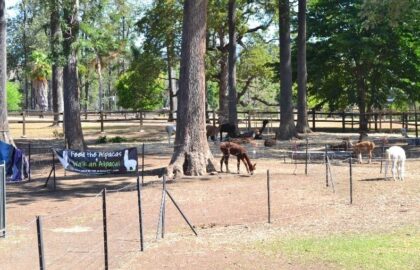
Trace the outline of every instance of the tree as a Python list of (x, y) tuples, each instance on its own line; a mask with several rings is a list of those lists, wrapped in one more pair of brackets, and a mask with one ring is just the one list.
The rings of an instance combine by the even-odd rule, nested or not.
[(330, 110), (343, 109), (356, 104), (361, 115), (359, 122), (360, 130), (368, 130), (366, 113), (375, 109), (383, 109), (389, 97), (395, 98), (394, 103), (420, 100), (419, 83), (419, 63), (418, 38), (419, 28), (417, 20), (419, 7), (418, 1), (409, 1), (410, 5), (397, 17), (387, 12), (393, 13), (395, 6), (390, 6), (392, 1), (377, 1), (371, 6), (366, 6), (370, 1), (355, 0), (343, 1), (338, 5), (326, 0), (319, 0), (311, 4), (308, 15), (308, 74), (308, 91), (323, 103), (328, 103)]
[(7, 95), (7, 109), (10, 111), (21, 111), (22, 95), (19, 90), (19, 84), (15, 82), (8, 82), (6, 83)]
[(75, 150), (84, 150), (86, 146), (83, 135), (80, 118), (80, 110), (78, 84), (77, 59), (77, 51), (75, 46), (78, 38), (79, 26), (79, 19), (78, 14), (79, 4), (79, 0), (66, 0), (63, 4), (63, 17), (64, 21), (63, 36), (63, 53), (66, 58), (66, 62), (63, 73), (64, 99), (65, 101), (64, 108), (65, 137), (69, 148)]
[(297, 56), (297, 74), (298, 96), (297, 105), (298, 115), (296, 128), (297, 132), (305, 133), (311, 131), (308, 124), (307, 107), (307, 91), (306, 87), (307, 81), (306, 54), (306, 0), (298, 0), (298, 28), (297, 45), (298, 49)]
[(59, 113), (63, 113), (64, 108), (63, 107), (63, 68), (61, 65), (61, 57), (62, 51), (61, 40), (62, 34), (60, 26), (60, 8), (56, 0), (49, 0), (50, 16), (50, 46), (52, 62), (52, 107), (54, 114), (54, 121), (53, 125), (59, 125), (60, 117)]
[(185, 0), (181, 52), (180, 85), (178, 93), (178, 102), (177, 125), (174, 152), (167, 170), (168, 175), (177, 177), (184, 175), (203, 175), (216, 170), (214, 160), (207, 141), (205, 125), (206, 125), (205, 112), (205, 68), (204, 61), (206, 45), (207, 0)]
[(136, 110), (153, 110), (163, 106), (163, 100), (164, 82), (160, 77), (162, 71), (165, 65), (163, 59), (159, 56), (153, 55), (155, 54), (145, 52), (141, 53), (135, 50), (133, 54), (134, 58), (128, 70), (122, 74), (117, 82), (118, 105), (126, 108), (130, 108)]
[(51, 72), (51, 65), (47, 55), (40, 51), (34, 50), (30, 57), (31, 67), (31, 71), (30, 76), (32, 80), (32, 85), (34, 89), (35, 97), (35, 103), (38, 108), (42, 111), (46, 111), (48, 108), (48, 80), (50, 76)]
[(7, 143), (13, 143), (12, 137), (10, 136), (8, 123), (7, 100), (7, 93), (6, 88), (7, 72), (6, 67), (7, 69), (6, 58), (7, 60), (6, 47), (6, 17), (5, 0), (0, 0), (0, 140)]
[(292, 138), (296, 135), (296, 131), (294, 123), (292, 96), (292, 78), (291, 57), (290, 24), (290, 14), (289, 0), (279, 0), (279, 13), (280, 43), (279, 45), (280, 49), (280, 78), (281, 82), (280, 87), (280, 112), (281, 116), (279, 129), (277, 133), (277, 138), (281, 140), (287, 140)]
[(228, 67), (228, 81), (229, 91), (228, 89), (229, 97), (229, 123), (233, 125), (238, 129), (237, 108), (237, 102), (236, 79), (236, 62), (237, 58), (236, 53), (237, 48), (236, 43), (237, 45), (236, 24), (236, 0), (229, 0), (228, 7), (228, 16), (229, 38), (229, 44)]

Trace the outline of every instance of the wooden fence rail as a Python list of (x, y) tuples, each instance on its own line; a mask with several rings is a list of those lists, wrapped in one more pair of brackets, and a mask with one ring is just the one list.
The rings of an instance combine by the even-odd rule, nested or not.
[[(100, 123), (101, 131), (104, 131), (104, 123), (119, 122), (138, 121), (141, 127), (146, 122), (168, 122), (170, 111), (166, 110), (152, 111), (134, 111), (125, 110), (121, 111), (85, 111), (81, 112), (81, 123)], [(400, 132), (401, 128), (405, 128), (408, 132), (414, 132), (418, 138), (418, 112), (375, 112), (365, 114), (368, 121), (369, 130), (377, 132)], [(308, 122), (313, 131), (318, 131), (325, 130), (345, 132), (356, 132), (359, 128), (359, 122), (360, 114), (352, 112), (319, 112), (312, 110), (308, 112)], [(9, 123), (15, 123), (22, 124), (22, 128), (23, 136), (25, 136), (26, 125), (36, 123), (54, 123), (53, 116), (59, 115), (62, 119), (62, 113), (58, 114), (51, 112), (29, 111), (22, 111), (18, 112), (9, 112)], [(261, 122), (266, 119), (271, 121), (271, 124), (280, 122), (280, 111), (238, 111), (238, 118), (241, 127), (254, 128), (261, 126)], [(218, 121), (218, 114), (214, 111), (206, 111), (207, 122), (216, 125)], [(294, 112), (296, 121), (297, 118), (297, 112)], [(62, 124), (62, 120), (58, 121)], [(38, 119), (33, 118), (38, 117)]]

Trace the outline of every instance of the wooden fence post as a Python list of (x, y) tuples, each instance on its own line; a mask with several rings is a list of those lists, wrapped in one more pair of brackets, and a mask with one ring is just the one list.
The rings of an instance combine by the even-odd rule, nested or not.
[(415, 112), (415, 128), (416, 138), (418, 138), (418, 122), (417, 113), (417, 109)]
[(342, 131), (345, 132), (345, 120), (346, 114), (343, 110), (342, 115)]
[(24, 109), (22, 112), (22, 136), (20, 137), (25, 138), (26, 136), (26, 112)]
[(103, 117), (103, 113), (104, 112), (100, 111), (100, 119), (101, 133), (104, 133), (104, 126)]
[(316, 115), (315, 109), (312, 109), (312, 128), (314, 132), (316, 129), (316, 122), (315, 115), (316, 117), (315, 113)]
[(378, 119), (378, 115), (376, 112), (374, 115), (375, 127), (375, 131), (378, 131), (378, 122), (377, 124)]
[(213, 108), (212, 113), (212, 115), (213, 127), (217, 126), (215, 125), (216, 121), (215, 111)]
[(390, 113), (390, 133), (393, 133), (393, 125), (392, 127), (393, 122), (392, 124), (393, 119), (392, 110)]

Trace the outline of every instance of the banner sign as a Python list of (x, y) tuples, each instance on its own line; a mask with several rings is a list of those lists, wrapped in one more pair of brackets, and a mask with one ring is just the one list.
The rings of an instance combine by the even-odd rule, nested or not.
[(54, 149), (54, 151), (63, 166), (66, 170), (84, 174), (120, 174), (132, 172), (136, 172), (138, 167), (137, 156), (137, 148), (129, 148), (127, 149), (112, 151), (76, 151), (67, 149), (63, 150)]

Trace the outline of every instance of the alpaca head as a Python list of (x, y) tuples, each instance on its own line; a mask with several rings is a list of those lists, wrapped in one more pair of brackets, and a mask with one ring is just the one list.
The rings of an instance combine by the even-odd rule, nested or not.
[(252, 176), (256, 168), (256, 163), (253, 164), (252, 163), (250, 169), (249, 167), (250, 171), (250, 173)]
[(263, 121), (263, 126), (266, 126), (269, 122), (270, 121), (266, 119), (264, 120)]

